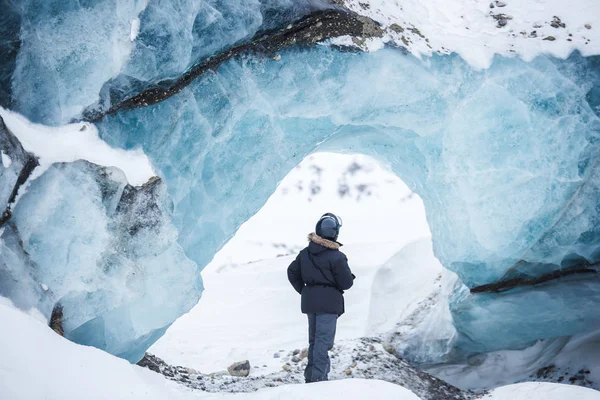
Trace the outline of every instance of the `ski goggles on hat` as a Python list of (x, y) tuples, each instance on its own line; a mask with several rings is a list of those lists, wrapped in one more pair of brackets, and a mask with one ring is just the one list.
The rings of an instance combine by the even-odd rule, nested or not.
[(321, 221), (325, 219), (330, 219), (334, 220), (338, 228), (338, 229), (342, 227), (343, 223), (343, 222), (342, 218), (332, 213), (326, 213), (320, 218), (320, 222)]

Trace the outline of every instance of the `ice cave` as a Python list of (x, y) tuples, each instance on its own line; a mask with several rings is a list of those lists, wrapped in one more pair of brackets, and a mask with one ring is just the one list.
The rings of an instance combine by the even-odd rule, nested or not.
[[(172, 323), (201, 299), (201, 270), (246, 220), (259, 210), (287, 172), (315, 150), (367, 154), (388, 166), (424, 200), (437, 259), (460, 278), (449, 300), (456, 337), (439, 344), (416, 341), (403, 355), (428, 364), (501, 349), (522, 349), (539, 339), (569, 336), (600, 326), (598, 265), (600, 261), (600, 58), (575, 51), (565, 58), (541, 54), (529, 61), (510, 54), (496, 55), (487, 69), (474, 66), (455, 53), (411, 54), (395, 27), (386, 41), (386, 27), (326, 1), (258, 0), (228, 1), (207, 0), (151, 1), (89, 0), (32, 0), (20, 2), (1, 1), (0, 30), (0, 142), (3, 164), (0, 173), (3, 208), (0, 248), (0, 293), (23, 307), (37, 306), (48, 318), (55, 307), (63, 308), (65, 337), (136, 362)], [(109, 161), (47, 158), (52, 144), (34, 147), (35, 136), (66, 129), (96, 135), (121, 155), (144, 152), (156, 176), (143, 183), (132, 182), (128, 175)]]

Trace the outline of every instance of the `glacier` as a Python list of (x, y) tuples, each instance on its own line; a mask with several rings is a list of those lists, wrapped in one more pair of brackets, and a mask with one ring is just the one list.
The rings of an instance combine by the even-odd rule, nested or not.
[[(286, 26), (310, 13), (334, 7), (321, 1), (139, 1), (97, 0), (85, 2), (27, 1), (6, 14), (0, 44), (14, 49), (0, 57), (0, 104), (45, 125), (60, 125), (101, 112), (94, 120), (101, 138), (114, 147), (132, 151), (144, 150), (159, 177), (140, 187), (131, 186), (121, 171), (83, 161), (55, 164), (29, 184), (15, 205), (8, 197), (22, 163), (2, 172), (3, 199), (10, 209), (1, 238), (0, 293), (50, 313), (54, 301), (63, 306), (65, 335), (73, 341), (96, 346), (135, 363), (176, 318), (191, 309), (203, 291), (199, 272), (244, 221), (257, 212), (287, 172), (314, 151), (364, 153), (387, 165), (424, 200), (437, 259), (461, 279), (449, 301), (458, 340), (443, 347), (415, 344), (407, 357), (432, 363), (445, 357), (527, 346), (536, 340), (585, 332), (600, 324), (597, 265), (600, 261), (598, 142), (600, 134), (600, 56), (584, 57), (576, 51), (565, 60), (541, 55), (529, 62), (514, 57), (496, 56), (488, 69), (475, 69), (457, 55), (436, 55), (420, 59), (393, 45), (371, 53), (318, 40), (321, 44), (289, 44), (275, 51), (237, 53), (192, 78), (189, 73), (197, 64), (257, 35)], [(118, 108), (120, 103), (149, 89), (169, 93), (158, 101)], [(3, 151), (11, 157), (19, 152), (16, 145)]]

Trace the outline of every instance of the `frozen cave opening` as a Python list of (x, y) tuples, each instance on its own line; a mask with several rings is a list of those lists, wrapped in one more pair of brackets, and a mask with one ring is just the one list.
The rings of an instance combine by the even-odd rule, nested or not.
[[(438, 262), (431, 265), (431, 241), (422, 201), (396, 175), (368, 156), (330, 153), (315, 153), (308, 156), (288, 173), (261, 209), (240, 227), (234, 236), (202, 271), (205, 289), (201, 300), (190, 312), (178, 319), (148, 351), (173, 365), (183, 365), (201, 371), (219, 371), (234, 361), (247, 359), (261, 373), (281, 370), (285, 355), (279, 349), (301, 349), (306, 347), (306, 321), (299, 309), (299, 298), (287, 281), (286, 269), (299, 250), (307, 244), (307, 234), (314, 230), (315, 221), (327, 210), (336, 211), (345, 221), (339, 240), (344, 244), (342, 249), (349, 258), (353, 271), (358, 277), (353, 288), (346, 293), (347, 310), (338, 323), (337, 340), (342, 342), (389, 332), (403, 316), (411, 313), (424, 295), (433, 290), (434, 283), (442, 268)], [(386, 262), (407, 244), (413, 252), (413, 259), (398, 263), (407, 251)], [(412, 290), (403, 290), (402, 284)]]

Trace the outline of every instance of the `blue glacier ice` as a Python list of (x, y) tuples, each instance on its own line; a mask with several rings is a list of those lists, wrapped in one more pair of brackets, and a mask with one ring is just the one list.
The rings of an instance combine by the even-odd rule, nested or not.
[[(21, 243), (13, 239), (15, 232), (5, 231), (1, 243), (31, 266), (30, 272), (35, 281), (48, 287), (51, 293), (39, 298), (44, 304), (47, 295), (63, 306), (63, 326), (66, 337), (82, 344), (92, 345), (133, 361), (140, 359), (148, 347), (161, 336), (174, 319), (186, 312), (198, 301), (202, 288), (202, 284), (197, 265), (186, 257), (177, 242), (177, 232), (170, 220), (170, 204), (161, 181), (156, 180), (138, 189), (128, 185), (123, 172), (115, 168), (105, 168), (83, 161), (73, 163), (56, 164), (35, 181), (15, 206), (12, 220)], [(28, 291), (38, 290), (36, 286), (24, 285)]]
[[(96, 0), (81, 2), (74, 0), (25, 0), (17, 7), (10, 1), (2, 9), (7, 11), (0, 21), (7, 20), (0, 32), (0, 47), (6, 37), (7, 46), (17, 42), (21, 45), (15, 60), (13, 53), (1, 54), (0, 63), (4, 72), (14, 69), (10, 94), (15, 104), (14, 108), (33, 121), (53, 125), (63, 124), (79, 116), (85, 108), (100, 101), (100, 109), (160, 81), (176, 78), (197, 62), (242, 40), (250, 37), (259, 30), (271, 29), (287, 21), (291, 22), (312, 10), (326, 7), (327, 1), (311, 0), (245, 0), (233, 2), (218, 0)], [(7, 79), (0, 74), (0, 89)]]
[[(0, 246), (0, 291), (23, 304), (36, 304), (45, 311), (52, 300), (63, 305), (66, 336), (79, 343), (90, 344), (133, 361), (199, 298), (202, 288), (199, 272), (245, 221), (259, 210), (283, 176), (307, 155), (318, 150), (369, 154), (388, 166), (421, 196), (426, 206), (436, 257), (463, 282), (450, 299), (450, 308), (458, 336), (456, 353), (474, 353), (506, 348), (521, 348), (540, 338), (570, 335), (599, 326), (597, 273), (589, 272), (496, 293), (471, 293), (468, 289), (512, 279), (539, 277), (576, 266), (593, 270), (600, 259), (598, 154), (600, 143), (600, 58), (575, 54), (563, 61), (541, 55), (530, 62), (497, 56), (489, 69), (475, 70), (455, 55), (419, 59), (391, 47), (372, 53), (349, 52), (323, 45), (288, 47), (273, 58), (247, 54), (235, 57), (199, 77), (175, 95), (156, 104), (106, 116), (96, 124), (103, 140), (123, 149), (143, 148), (161, 179), (139, 189), (128, 185), (122, 172), (81, 161), (54, 166), (33, 182), (14, 208), (14, 214), (3, 231)], [(17, 56), (1, 58), (0, 88), (6, 91), (6, 76), (10, 75), (10, 102), (1, 100), (34, 121), (55, 126), (77, 118), (90, 105), (106, 111), (117, 102), (155, 84), (167, 85), (196, 63), (264, 30), (280, 26), (326, 4), (317, 0), (171, 1), (29, 1), (7, 17), (19, 31)], [(10, 28), (0, 38), (1, 47), (17, 30)], [(412, 358), (434, 360), (440, 353)], [(136, 20), (140, 25), (139, 35), (134, 35)]]

